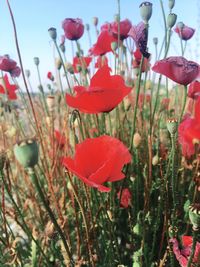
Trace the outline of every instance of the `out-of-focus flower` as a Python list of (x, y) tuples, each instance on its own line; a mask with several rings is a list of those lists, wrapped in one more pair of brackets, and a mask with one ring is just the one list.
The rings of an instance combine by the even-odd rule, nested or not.
[(52, 73), (52, 72), (49, 71), (47, 74), (47, 78), (52, 81), (54, 81), (54, 77)]
[(14, 60), (10, 59), (11, 58), (7, 55), (3, 56), (0, 56), (0, 70), (7, 72), (9, 72), (10, 73), (12, 77), (19, 77), (21, 73), (21, 71), (19, 67), (18, 67), (16, 62)]
[(94, 138), (89, 138), (85, 140), (81, 143), (76, 146), (76, 150), (74, 158), (64, 157), (62, 160), (62, 164), (70, 171), (74, 174), (86, 184), (91, 187), (97, 188), (100, 192), (109, 192), (110, 188), (103, 185), (106, 182), (112, 182), (124, 179), (126, 177), (122, 171), (123, 166), (131, 161), (131, 155), (128, 150), (121, 141), (117, 139), (110, 136), (105, 135), (100, 137)]
[(182, 153), (185, 157), (189, 157), (195, 153), (195, 149), (194, 144), (200, 141), (200, 98), (199, 98), (196, 103), (195, 108), (195, 114), (194, 118), (193, 118), (188, 115), (185, 118), (181, 123), (178, 128), (178, 129), (179, 139), (178, 137), (179, 142), (182, 146)]
[(54, 136), (56, 141), (59, 148), (63, 148), (67, 142), (65, 136), (64, 136), (59, 132), (61, 131), (55, 130), (54, 131)]
[(200, 95), (200, 83), (199, 81), (195, 81), (193, 82), (189, 85), (188, 96), (189, 97), (193, 99), (197, 99)]
[(139, 23), (139, 24), (135, 26), (133, 25), (130, 30), (128, 34), (131, 38), (132, 37), (136, 45), (136, 46), (140, 51), (144, 57), (149, 58), (150, 56), (150, 55), (147, 50), (147, 43), (148, 35), (148, 31), (144, 23), (142, 22)]
[(95, 68), (102, 68), (104, 66), (108, 66), (108, 59), (105, 55), (103, 56), (99, 56), (96, 60), (95, 64)]
[(4, 74), (3, 81), (0, 85), (0, 94), (6, 94), (9, 100), (16, 100), (17, 98), (16, 91), (18, 88), (19, 87), (14, 84), (10, 84), (9, 80), (7, 75), (5, 75)]
[(179, 27), (178, 24), (177, 24), (174, 30), (179, 36), (181, 39), (186, 41), (192, 38), (195, 32), (195, 29), (194, 29), (183, 24), (183, 27)]
[[(120, 190), (117, 194), (118, 199), (120, 199), (120, 206), (124, 208), (128, 208), (129, 205), (130, 207), (132, 195), (129, 189), (128, 188), (124, 188), (121, 193), (121, 191)], [(121, 195), (121, 200), (120, 198)]]
[(77, 40), (81, 38), (84, 32), (84, 26), (81, 19), (77, 18), (77, 19), (70, 18), (66, 18), (62, 23), (62, 27), (65, 33), (65, 37), (70, 40)]
[(118, 26), (119, 28), (119, 36), (121, 41), (122, 39), (122, 41), (128, 37), (128, 34), (131, 28), (132, 24), (128, 19), (126, 19), (124, 20), (119, 22), (119, 23), (116, 21), (111, 23), (110, 26), (110, 30), (115, 38), (117, 39), (118, 37)]
[(92, 77), (90, 85), (88, 88), (81, 86), (75, 86), (74, 89), (77, 95), (73, 96), (66, 94), (66, 100), (67, 104), (71, 107), (76, 108), (83, 112), (88, 113), (92, 113), (109, 112), (113, 109), (122, 101), (124, 97), (130, 93), (131, 88), (126, 86), (123, 78), (119, 75), (110, 75), (110, 69), (108, 66), (104, 66), (96, 72), (96, 74)]
[(74, 57), (73, 60), (73, 65), (74, 73), (77, 73), (81, 71), (82, 70), (86, 70), (90, 63), (91, 63), (92, 59), (91, 57)]
[(189, 84), (196, 79), (199, 74), (199, 64), (196, 63), (192, 61), (189, 61), (183, 57), (179, 56), (181, 57), (173, 56), (175, 57), (171, 57), (157, 61), (153, 67), (152, 66), (152, 70), (165, 76), (178, 83), (183, 85), (187, 85)]
[[(183, 248), (181, 249), (179, 248), (179, 244), (176, 238), (172, 238), (169, 240), (171, 244), (172, 242), (173, 247), (173, 251), (181, 267), (187, 267), (188, 261), (192, 250), (192, 246), (193, 238), (190, 236), (182, 236), (182, 242)], [(194, 256), (192, 263), (199, 263), (200, 253), (200, 244), (198, 241), (196, 244)], [(195, 265), (190, 265), (193, 266)]]
[[(139, 49), (135, 49), (137, 50), (133, 53), (134, 57), (134, 58), (133, 62), (132, 60), (133, 68), (138, 68), (138, 69), (140, 68), (140, 64), (142, 59), (142, 54)], [(150, 67), (149, 58), (147, 58), (149, 59), (145, 58), (144, 57), (142, 66), (141, 70), (142, 72), (146, 72), (148, 71)]]
[(160, 111), (167, 110), (169, 106), (170, 100), (169, 98), (164, 98), (161, 100), (160, 107)]

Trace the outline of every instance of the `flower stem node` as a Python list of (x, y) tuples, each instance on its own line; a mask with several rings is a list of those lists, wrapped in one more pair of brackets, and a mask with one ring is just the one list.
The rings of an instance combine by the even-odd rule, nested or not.
[(142, 2), (139, 7), (140, 7), (140, 13), (143, 20), (146, 24), (147, 24), (152, 15), (152, 3), (148, 2)]
[(25, 168), (33, 168), (38, 162), (39, 154), (39, 150), (38, 145), (35, 139), (31, 138), (33, 139), (26, 139), (19, 142), (15, 144), (14, 149), (14, 154), (18, 162)]
[(167, 18), (167, 25), (170, 30), (175, 24), (177, 19), (177, 15), (173, 13), (170, 13)]
[(189, 206), (189, 217), (191, 222), (193, 226), (193, 230), (196, 231), (198, 231), (200, 228), (200, 203), (193, 203), (193, 204)]
[(174, 118), (171, 118), (167, 120), (167, 128), (170, 134), (173, 135), (177, 132), (178, 126), (178, 120)]

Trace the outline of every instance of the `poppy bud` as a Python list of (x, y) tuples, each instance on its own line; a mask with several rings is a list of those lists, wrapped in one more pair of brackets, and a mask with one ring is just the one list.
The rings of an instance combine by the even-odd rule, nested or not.
[(52, 81), (54, 81), (54, 77), (52, 73), (50, 72), (47, 73), (47, 78)]
[(53, 112), (55, 107), (55, 97), (56, 96), (50, 95), (48, 96), (47, 96), (46, 100), (47, 106), (50, 112)]
[(191, 222), (193, 226), (193, 229), (194, 231), (200, 229), (200, 203), (195, 203), (189, 206), (189, 217)]
[(112, 51), (116, 51), (118, 46), (118, 43), (117, 42), (113, 42), (112, 41), (111, 46)]
[(38, 57), (34, 57), (34, 59), (33, 59), (36, 66), (38, 66), (40, 62), (39, 58)]
[(51, 28), (48, 29), (49, 34), (52, 39), (52, 40), (56, 40), (57, 36), (57, 33), (56, 28), (51, 27)]
[(29, 78), (31, 73), (30, 74), (30, 70), (25, 70), (25, 74), (27, 77), (28, 78)]
[(177, 25), (176, 25), (179, 30), (182, 31), (183, 27), (184, 29), (185, 24), (182, 22), (178, 22)]
[(136, 132), (134, 135), (133, 140), (133, 144), (135, 148), (139, 148), (138, 147), (140, 144), (142, 139), (139, 133)]
[(61, 51), (64, 53), (65, 53), (65, 45), (64, 44), (60, 44), (60, 46), (59, 46)]
[(67, 18), (62, 22), (62, 27), (65, 33), (65, 37), (69, 40), (77, 40), (81, 38), (84, 32), (84, 26), (81, 19), (77, 19)]
[(58, 57), (55, 62), (55, 64), (58, 70), (60, 70), (62, 66), (62, 63), (60, 59)]
[(172, 29), (171, 28), (175, 25), (177, 19), (177, 15), (173, 13), (170, 13), (167, 18), (167, 24), (168, 28)]
[(154, 45), (157, 45), (158, 43), (158, 38), (156, 37), (154, 37), (153, 40)]
[(170, 10), (173, 9), (173, 8), (175, 4), (175, 0), (169, 0), (168, 3), (169, 8)]
[(93, 25), (96, 26), (98, 25), (98, 17), (93, 17), (92, 22), (93, 20)]
[(158, 155), (155, 155), (152, 159), (152, 165), (155, 166), (158, 164), (159, 160), (159, 159)]
[(148, 2), (142, 2), (139, 7), (140, 7), (140, 13), (142, 18), (145, 23), (149, 23), (148, 22), (151, 17), (152, 13), (152, 3)]
[(89, 24), (86, 24), (85, 26), (87, 31), (91, 30), (90, 29), (90, 28)]
[(39, 150), (38, 145), (35, 139), (25, 139), (27, 140), (22, 140), (22, 141), (14, 145), (14, 154), (18, 162), (25, 168), (31, 168), (35, 166), (38, 162), (39, 154)]
[(74, 69), (72, 64), (68, 62), (68, 63), (65, 64), (66, 68), (66, 69), (70, 74), (74, 74)]
[(175, 118), (171, 119), (168, 119), (167, 122), (167, 128), (170, 134), (173, 135), (177, 132), (178, 124), (178, 123), (177, 119), (173, 119)]

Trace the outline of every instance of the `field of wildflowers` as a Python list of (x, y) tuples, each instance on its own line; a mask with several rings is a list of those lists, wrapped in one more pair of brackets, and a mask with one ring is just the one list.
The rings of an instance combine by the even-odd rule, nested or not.
[[(184, 57), (188, 42), (196, 31), (182, 22), (177, 22), (177, 15), (173, 13), (175, 0), (168, 0), (168, 10), (163, 9), (163, 1), (160, 0), (164, 26), (164, 38), (159, 52), (157, 36), (153, 40), (156, 60), (152, 63), (152, 52), (148, 48), (148, 34), (153, 8), (152, 2), (142, 2), (138, 9), (142, 20), (135, 25), (128, 19), (120, 19), (120, 0), (117, 0), (118, 12), (113, 21), (100, 26), (97, 17), (93, 17), (93, 25), (84, 24), (80, 18), (66, 18), (62, 22), (63, 35), (59, 43), (56, 28), (49, 28), (48, 32), (56, 50), (55, 73), (47, 71), (48, 87), (44, 88), (40, 70), (40, 59), (35, 56), (34, 61), (39, 80), (38, 92), (33, 91), (30, 79), (31, 72), (23, 67), (14, 16), (8, 0), (6, 0), (12, 21), (18, 57), (16, 61), (6, 54), (0, 56), (0, 190), (0, 267), (44, 267), (48, 266), (87, 267), (195, 267), (200, 266), (200, 102), (200, 67), (198, 63)], [(90, 27), (96, 27), (96, 43), (87, 51), (83, 51), (80, 38), (87, 33), (90, 41)], [(179, 38), (181, 56), (168, 55), (172, 38)], [(64, 42), (71, 42), (74, 50), (73, 58), (69, 60)], [(21, 87), (18, 81), (20, 75), (24, 81)], [(173, 88), (168, 84), (173, 81)]]

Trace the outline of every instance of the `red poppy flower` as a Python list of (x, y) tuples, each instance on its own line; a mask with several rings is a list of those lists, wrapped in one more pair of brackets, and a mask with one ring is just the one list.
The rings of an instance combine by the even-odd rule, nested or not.
[(131, 161), (131, 155), (128, 150), (121, 141), (115, 138), (106, 135), (95, 138), (89, 138), (85, 140), (81, 143), (76, 146), (76, 150), (75, 155), (73, 159), (68, 157), (63, 158), (62, 163), (66, 168), (74, 174), (86, 184), (91, 187), (97, 188), (100, 192), (109, 192), (111, 189), (103, 185), (106, 182), (112, 182), (120, 180), (126, 177), (121, 171), (124, 165)]
[(99, 56), (96, 61), (95, 64), (95, 68), (102, 68), (104, 66), (108, 66), (108, 59), (105, 55), (103, 56)]
[(132, 195), (128, 188), (124, 188), (122, 191), (122, 193), (120, 192), (119, 191), (117, 195), (118, 199), (120, 199), (120, 195), (121, 193), (121, 197), (120, 206), (121, 206), (125, 208), (129, 208), (127, 207), (130, 206), (130, 202), (131, 202)]
[(195, 81), (193, 82), (189, 85), (188, 96), (189, 97), (193, 99), (197, 99), (200, 95), (200, 83), (199, 81)]
[(182, 153), (185, 157), (189, 157), (195, 153), (194, 140), (200, 140), (200, 98), (199, 98), (196, 103), (195, 108), (195, 114), (194, 118), (189, 117), (191, 116), (186, 116), (184, 120), (181, 123), (178, 128), (179, 139), (178, 139), (180, 144), (182, 145)]
[[(192, 251), (192, 246), (193, 238), (190, 236), (183, 236), (182, 238), (182, 242), (183, 248), (181, 249), (180, 250), (178, 242), (176, 238), (172, 238), (170, 239), (170, 243), (172, 243), (173, 247), (173, 251), (181, 267), (187, 267), (189, 258)], [(198, 241), (196, 244), (194, 256), (192, 263), (199, 263), (200, 253), (200, 244)]]
[(74, 57), (73, 60), (73, 68), (75, 73), (77, 73), (84, 69), (84, 70), (87, 69), (87, 68), (92, 60), (92, 58), (90, 57)]
[(15, 91), (19, 88), (14, 84), (10, 84), (9, 80), (7, 75), (4, 75), (4, 79), (3, 77), (4, 83), (0, 85), (0, 94), (7, 94), (9, 100), (16, 100), (17, 98), (16, 92)]
[(179, 36), (181, 39), (186, 41), (190, 39), (191, 39), (195, 32), (195, 29), (192, 28), (185, 25), (184, 24), (183, 28), (178, 27), (178, 25), (176, 25), (176, 28), (174, 30)]
[(66, 143), (66, 139), (65, 136), (61, 135), (61, 133), (57, 130), (55, 130), (54, 133), (55, 140), (56, 140), (59, 147), (62, 148), (64, 147)]
[[(135, 49), (137, 50), (133, 53), (134, 57), (134, 60), (132, 62), (133, 68), (140, 68), (140, 63), (142, 58), (142, 54), (139, 49)], [(144, 58), (141, 71), (143, 72), (147, 72), (148, 71), (150, 67), (149, 58), (147, 59), (148, 58)]]
[(117, 42), (117, 39), (113, 36), (111, 32), (107, 30), (103, 30), (99, 35), (97, 41), (93, 46), (94, 47), (90, 48), (89, 53), (92, 55), (97, 56), (101, 55), (101, 56), (107, 53), (112, 51), (111, 44), (113, 42)]
[(128, 19), (126, 19), (122, 21), (121, 20), (118, 26), (118, 22), (113, 22), (111, 23), (111, 27), (110, 29), (112, 33), (115, 38), (118, 38), (118, 27), (119, 25), (120, 33), (120, 40), (122, 40), (122, 41), (128, 37), (128, 34), (131, 28), (132, 24)]
[(11, 58), (7, 55), (3, 56), (0, 56), (0, 70), (7, 72), (9, 72), (10, 73), (12, 77), (18, 77), (20, 75), (21, 71), (19, 67), (18, 67), (16, 62), (14, 60), (10, 59)]
[(52, 81), (54, 81), (54, 77), (52, 73), (53, 72), (48, 72), (47, 74), (47, 78)]
[(65, 33), (65, 37), (70, 40), (77, 40), (81, 38), (84, 32), (84, 26), (81, 19), (77, 18), (78, 19), (66, 18), (62, 23), (62, 27)]
[(156, 72), (164, 75), (174, 81), (178, 83), (183, 85), (187, 85), (189, 84), (196, 79), (199, 73), (199, 64), (196, 63), (192, 61), (189, 61), (183, 57), (178, 57), (174, 56), (176, 57), (171, 57), (157, 61), (153, 67), (152, 66), (152, 70)]
[(148, 33), (147, 29), (144, 23), (142, 22), (139, 23), (139, 24), (135, 26), (133, 25), (130, 30), (128, 34), (131, 38), (132, 37), (136, 45), (136, 46), (140, 51), (144, 57), (149, 58), (150, 56), (150, 55), (147, 50), (147, 47)]
[(130, 93), (131, 88), (126, 86), (123, 78), (119, 75), (110, 75), (110, 69), (108, 66), (104, 66), (96, 72), (96, 74), (92, 77), (90, 85), (88, 88), (81, 86), (75, 86), (74, 89), (77, 95), (73, 96), (66, 94), (66, 101), (69, 106), (78, 109), (83, 112), (93, 114), (103, 112), (109, 112), (113, 109), (122, 101), (124, 97)]

